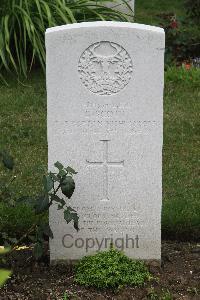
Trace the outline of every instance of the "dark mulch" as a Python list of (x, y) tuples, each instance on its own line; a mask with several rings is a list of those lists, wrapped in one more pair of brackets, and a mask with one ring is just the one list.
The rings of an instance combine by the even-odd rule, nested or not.
[[(91, 299), (96, 300), (111, 299), (118, 300), (141, 299), (161, 299), (165, 300), (176, 299), (195, 300), (200, 299), (200, 245), (196, 244), (173, 242), (163, 242), (162, 256), (162, 269), (152, 265), (149, 270), (155, 275), (155, 280), (141, 288), (128, 287), (118, 291), (89, 289), (76, 285), (73, 281), (73, 270), (69, 267), (64, 266), (50, 267), (47, 257), (39, 264), (35, 264), (32, 259), (29, 251), (18, 251), (13, 254), (9, 262), (13, 270), (13, 275), (4, 288), (0, 289), (0, 300), (15, 299), (23, 300), (28, 299), (42, 300), (65, 299)], [(169, 297), (170, 292), (171, 298)], [(64, 297), (65, 292), (66, 296)]]

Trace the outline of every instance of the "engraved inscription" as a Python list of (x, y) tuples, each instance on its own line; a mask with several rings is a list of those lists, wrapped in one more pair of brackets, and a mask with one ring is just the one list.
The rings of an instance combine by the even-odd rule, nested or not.
[(93, 118), (93, 117), (97, 118), (104, 119), (108, 118), (109, 119), (113, 117), (119, 117), (117, 118), (123, 117), (126, 112), (129, 111), (130, 107), (131, 106), (127, 103), (126, 102), (122, 104), (123, 103), (118, 104), (106, 103), (99, 103), (88, 101), (84, 107), (83, 107), (85, 111), (85, 116), (88, 118)]
[(103, 141), (104, 150), (104, 154), (103, 161), (97, 162), (92, 162), (88, 160), (86, 160), (87, 164), (91, 166), (102, 166), (104, 169), (104, 192), (103, 190), (104, 195), (102, 201), (109, 201), (108, 192), (108, 168), (109, 166), (122, 167), (124, 166), (124, 161), (116, 162), (112, 162), (108, 160), (108, 146), (109, 140), (101, 140), (102, 143)]
[(78, 70), (82, 83), (92, 92), (99, 95), (111, 95), (117, 93), (123, 89), (129, 82), (132, 76), (133, 69), (133, 65), (131, 57), (123, 47), (115, 43), (107, 41), (102, 41), (94, 44), (87, 48), (83, 53), (80, 58), (78, 66)]
[(142, 220), (141, 214), (135, 208), (133, 204), (126, 205), (122, 206), (111, 206), (109, 203), (111, 202), (100, 202), (99, 206), (85, 206), (81, 207), (77, 206), (73, 207), (82, 217), (80, 221), (80, 229), (84, 230), (86, 229), (90, 232), (102, 232), (100, 231), (111, 233), (115, 233), (133, 232), (140, 227), (144, 227), (144, 220)]
[(79, 120), (77, 121), (73, 120), (65, 121), (64, 132), (72, 133), (77, 132), (90, 133), (88, 132), (97, 133), (102, 133), (102, 131), (108, 133), (113, 133), (126, 132), (127, 134), (134, 135), (147, 135), (151, 133), (156, 132), (159, 128), (160, 123), (158, 121), (152, 120), (141, 121), (129, 120), (114, 120), (110, 119), (112, 120)]

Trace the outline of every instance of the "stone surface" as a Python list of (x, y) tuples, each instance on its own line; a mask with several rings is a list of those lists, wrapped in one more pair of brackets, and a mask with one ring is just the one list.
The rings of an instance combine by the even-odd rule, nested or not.
[(76, 232), (72, 224), (67, 225), (63, 218), (63, 214), (54, 207), (50, 208), (50, 225), (54, 234), (54, 239), (50, 241), (51, 262), (62, 260), (75, 260), (99, 250), (108, 249), (112, 243), (131, 257), (149, 260), (160, 260), (161, 252), (161, 214), (162, 192), (162, 154), (163, 132), (163, 90), (164, 56), (164, 31), (160, 28), (138, 24), (111, 22), (95, 22), (67, 25), (48, 29), (46, 33), (47, 65), (48, 123), (48, 158), (49, 170), (54, 170), (53, 164), (58, 160), (65, 165), (69, 165), (79, 172), (75, 177), (76, 183), (76, 189), (70, 203), (78, 212), (80, 219), (80, 232)]
[(107, 5), (106, 3), (106, 5), (110, 7), (114, 7), (118, 10), (125, 13), (130, 15), (131, 19), (133, 19), (134, 11), (134, 2), (136, 1), (132, 0), (127, 0), (127, 4), (131, 7), (132, 11), (132, 13), (129, 7), (121, 0), (117, 0), (116, 3), (109, 3), (109, 0)]

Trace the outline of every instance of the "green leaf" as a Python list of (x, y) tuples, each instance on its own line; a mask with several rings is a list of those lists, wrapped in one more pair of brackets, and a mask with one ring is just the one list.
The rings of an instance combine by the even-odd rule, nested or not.
[(64, 199), (60, 198), (56, 195), (51, 195), (50, 198), (51, 196), (51, 200), (56, 202), (60, 204), (59, 207), (59, 209), (62, 209), (66, 203)]
[(64, 167), (61, 163), (57, 161), (54, 165), (57, 169), (58, 167), (58, 170), (62, 170)]
[(74, 228), (78, 231), (79, 229), (78, 224), (79, 218), (76, 212), (70, 207), (68, 207), (67, 210), (64, 211), (64, 219), (66, 220), (67, 224), (71, 222), (73, 219), (74, 224)]
[(23, 197), (18, 198), (16, 201), (17, 204), (21, 204), (21, 203), (31, 207), (32, 209), (36, 204), (36, 199), (32, 197), (27, 196), (23, 196)]
[(64, 218), (67, 223), (67, 224), (71, 222), (73, 219), (73, 213), (72, 212), (68, 207), (67, 210), (64, 211)]
[(79, 218), (76, 212), (75, 214), (74, 212), (73, 217), (74, 223), (74, 227), (78, 232), (79, 230), (79, 225), (78, 227)]
[(10, 277), (12, 273), (12, 272), (8, 270), (0, 269), (0, 286), (1, 288), (4, 284)]
[(8, 169), (13, 170), (14, 165), (14, 161), (13, 158), (6, 152), (4, 151), (0, 154), (2, 154), (2, 162), (4, 166)]
[(68, 166), (69, 167), (65, 168), (66, 171), (71, 174), (75, 174), (79, 173), (77, 172), (72, 168)]
[(54, 184), (52, 179), (50, 175), (45, 176), (44, 174), (43, 179), (43, 184), (44, 188), (47, 193), (50, 192), (53, 187)]
[(37, 259), (41, 258), (43, 254), (43, 246), (41, 242), (37, 242), (34, 247), (33, 252), (34, 257)]
[(44, 195), (40, 195), (36, 200), (35, 210), (37, 214), (41, 213), (48, 209), (49, 207), (49, 201), (48, 194), (42, 194)]
[(65, 170), (64, 169), (59, 171), (59, 175), (61, 178), (66, 176), (67, 174)]
[(66, 176), (62, 182), (61, 183), (61, 188), (62, 192), (66, 197), (70, 199), (72, 196), (74, 192), (75, 188), (75, 183), (72, 177), (70, 176)]
[(35, 235), (36, 233), (36, 242), (39, 243), (43, 243), (44, 239), (43, 226), (44, 225), (38, 225), (36, 228)]
[(52, 239), (53, 239), (53, 233), (49, 225), (47, 224), (43, 226), (43, 232), (44, 234)]
[(6, 248), (2, 247), (4, 248), (0, 248), (0, 255), (2, 255), (6, 254), (10, 252), (10, 248)]
[(59, 181), (58, 177), (53, 173), (51, 171), (49, 174), (54, 182)]
[(63, 206), (59, 204), (58, 205), (57, 210), (59, 210), (63, 209)]

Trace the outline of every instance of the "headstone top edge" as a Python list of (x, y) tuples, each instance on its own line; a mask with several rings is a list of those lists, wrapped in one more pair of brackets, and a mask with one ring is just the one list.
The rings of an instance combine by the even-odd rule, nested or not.
[(126, 22), (108, 21), (98, 21), (94, 22), (86, 22), (70, 24), (52, 27), (47, 29), (45, 35), (49, 34), (62, 31), (74, 29), (89, 28), (94, 28), (107, 27), (116, 28), (114, 27), (121, 28), (128, 28), (150, 31), (164, 34), (165, 33), (163, 28), (158, 27), (154, 26), (141, 24), (137, 23)]

